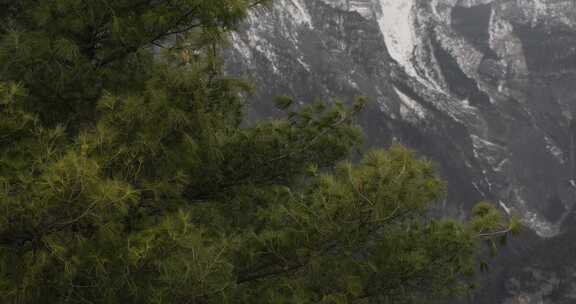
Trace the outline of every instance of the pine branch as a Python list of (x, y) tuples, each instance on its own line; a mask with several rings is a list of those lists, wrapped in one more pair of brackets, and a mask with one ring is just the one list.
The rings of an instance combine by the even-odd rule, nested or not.
[(106, 58), (99, 60), (97, 67), (100, 68), (106, 66), (111, 63), (115, 61), (123, 58), (139, 50), (143, 47), (157, 42), (169, 36), (177, 34), (186, 32), (191, 30), (202, 25), (202, 23), (197, 23), (191, 24), (183, 28), (177, 28), (185, 21), (193, 15), (200, 6), (197, 6), (190, 9), (176, 20), (172, 25), (160, 31), (150, 39), (142, 41), (139, 44), (126, 47), (125, 49), (118, 50), (116, 53), (111, 55)]
[(486, 233), (481, 233), (476, 235), (476, 237), (481, 238), (489, 238), (504, 235), (510, 233), (512, 230), (512, 228), (508, 228), (504, 230), (503, 230)]

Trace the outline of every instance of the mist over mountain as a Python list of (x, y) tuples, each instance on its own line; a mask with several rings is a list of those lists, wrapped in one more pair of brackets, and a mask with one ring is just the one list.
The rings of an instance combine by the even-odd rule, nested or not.
[(368, 96), (373, 103), (360, 119), (370, 146), (388, 146), (395, 142), (408, 146), (436, 162), (449, 185), (449, 195), (441, 210), (447, 215), (465, 218), (471, 206), (482, 200), (492, 201), (508, 214), (519, 214), (530, 231), (498, 261), (484, 290), (473, 298), (473, 303), (576, 303), (576, 246), (576, 220), (574, 210), (576, 199), (576, 16), (576, 2), (572, 0), (276, 0), (270, 9), (256, 11), (233, 37), (228, 64), (230, 73), (252, 79), (259, 89), (250, 110), (254, 119), (276, 115), (270, 101), (274, 96), (287, 95), (304, 104), (317, 98), (350, 100), (361, 95)]

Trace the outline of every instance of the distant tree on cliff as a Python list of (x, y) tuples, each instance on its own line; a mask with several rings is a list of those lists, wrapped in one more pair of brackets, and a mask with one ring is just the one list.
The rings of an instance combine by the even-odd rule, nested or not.
[(443, 296), (469, 288), (483, 241), (506, 235), (511, 229), (490, 205), (480, 205), (469, 223), (435, 220), (426, 214), (432, 203), (443, 199), (444, 185), (429, 162), (416, 159), (412, 153), (401, 147), (367, 153), (357, 166), (345, 161), (362, 136), (352, 121), (365, 102), (360, 100), (349, 107), (336, 103), (329, 107), (317, 104), (295, 109), (290, 98), (279, 98), (276, 105), (287, 113), (283, 120), (261, 122), (253, 127), (242, 127), (242, 108), (251, 86), (223, 75), (220, 51), (227, 34), (259, 0), (0, 0), (0, 303), (394, 303), (409, 302), (421, 296)]

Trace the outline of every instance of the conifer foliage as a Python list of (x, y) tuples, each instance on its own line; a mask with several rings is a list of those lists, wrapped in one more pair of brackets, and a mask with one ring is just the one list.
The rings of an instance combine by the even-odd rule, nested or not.
[(244, 82), (224, 76), (220, 51), (230, 30), (253, 8), (264, 4), (259, 0), (0, 0), (0, 303), (411, 303), (423, 296), (443, 296), (468, 289), (479, 262), (480, 244), (515, 231), (493, 208), (485, 204), (478, 207), (470, 223), (434, 220), (427, 213), (433, 203), (443, 198), (445, 188), (431, 164), (401, 147), (367, 153), (358, 165), (345, 161), (362, 137), (353, 120), (366, 102), (361, 99), (350, 106), (336, 102), (329, 106), (319, 103), (299, 108), (288, 98), (277, 99), (278, 108), (285, 112), (285, 118), (243, 127), (242, 109), (251, 87)]

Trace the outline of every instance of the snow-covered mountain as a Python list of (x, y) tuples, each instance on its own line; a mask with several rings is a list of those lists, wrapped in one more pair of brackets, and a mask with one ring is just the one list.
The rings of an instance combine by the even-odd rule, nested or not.
[[(276, 0), (271, 8), (254, 12), (240, 32), (234, 34), (228, 64), (231, 73), (251, 78), (260, 88), (252, 108), (255, 118), (275, 114), (270, 102), (273, 96), (290, 95), (303, 104), (318, 97), (350, 100), (359, 95), (368, 96), (374, 103), (361, 119), (371, 146), (385, 146), (397, 141), (440, 163), (442, 174), (449, 180), (450, 194), (443, 208), (448, 215), (465, 216), (470, 207), (481, 200), (489, 200), (499, 205), (504, 212), (519, 214), (539, 239), (514, 250), (500, 269), (490, 289), (490, 297), (478, 297), (476, 303), (576, 303), (576, 281), (575, 247), (557, 245), (576, 236), (574, 209), (576, 205), (576, 0)], [(554, 247), (556, 263), (562, 260), (562, 266), (547, 261), (551, 256), (548, 247)]]

